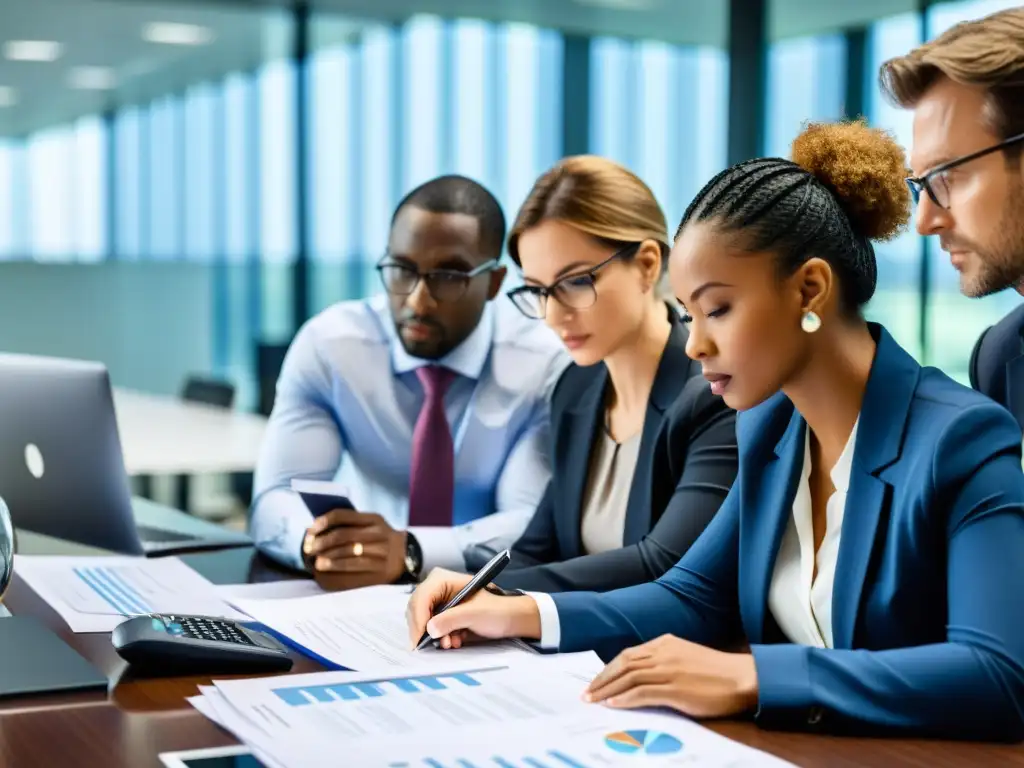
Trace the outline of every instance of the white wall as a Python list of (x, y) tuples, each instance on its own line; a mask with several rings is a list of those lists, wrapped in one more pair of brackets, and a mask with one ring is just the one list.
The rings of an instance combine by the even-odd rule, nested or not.
[(212, 364), (212, 269), (192, 262), (144, 262), (109, 262), (85, 265), (14, 262), (0, 263), (0, 351), (95, 359), (107, 365), (114, 385), (167, 394), (178, 394), (187, 374), (208, 372)]

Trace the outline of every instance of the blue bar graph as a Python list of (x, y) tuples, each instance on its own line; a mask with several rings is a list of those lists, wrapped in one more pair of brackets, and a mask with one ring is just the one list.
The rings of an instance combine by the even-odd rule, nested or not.
[(387, 696), (389, 690), (405, 693), (417, 693), (427, 690), (444, 690), (453, 685), (472, 687), (480, 686), (481, 682), (470, 673), (459, 673), (366, 681), (361, 682), (279, 688), (273, 689), (273, 694), (290, 706), (303, 706), (321, 703), (329, 703)]
[(119, 614), (130, 615), (152, 613), (153, 609), (148, 603), (143, 595), (113, 568), (103, 567), (81, 567), (72, 569), (75, 575)]
[(459, 759), (452, 763), (444, 763), (434, 758), (424, 758), (422, 763), (404, 761), (390, 764), (390, 768), (557, 768), (588, 768), (587, 765), (557, 750), (550, 750), (545, 759), (550, 758), (546, 761), (532, 757), (525, 757), (515, 760), (499, 756), (492, 756), (485, 766), (478, 762), (474, 762), (464, 759)]
[(568, 768), (586, 768), (586, 766), (570, 757), (559, 751), (554, 750), (549, 752), (550, 756), (561, 763)]

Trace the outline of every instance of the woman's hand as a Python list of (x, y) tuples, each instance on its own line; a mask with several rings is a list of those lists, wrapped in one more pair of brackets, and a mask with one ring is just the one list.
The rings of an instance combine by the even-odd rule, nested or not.
[(406, 612), (410, 641), (415, 648), (425, 630), (435, 639), (439, 639), (441, 648), (458, 648), (471, 636), (489, 639), (509, 638), (540, 639), (540, 626), (539, 611), (534, 600), (526, 596), (505, 597), (481, 590), (468, 600), (434, 617), (436, 612), (471, 580), (472, 576), (435, 568), (411, 595)]
[(665, 635), (648, 643), (623, 651), (594, 678), (584, 695), (585, 700), (619, 708), (668, 707), (692, 717), (719, 717), (732, 715), (754, 708), (758, 698), (757, 674), (753, 656), (746, 653), (727, 653), (715, 650), (669, 635)]

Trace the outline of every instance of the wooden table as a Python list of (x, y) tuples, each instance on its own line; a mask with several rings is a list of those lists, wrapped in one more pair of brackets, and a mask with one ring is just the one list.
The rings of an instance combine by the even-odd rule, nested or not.
[[(72, 766), (79, 768), (161, 768), (158, 753), (234, 744), (235, 740), (192, 708), (184, 699), (197, 693), (197, 685), (210, 683), (208, 678), (132, 679), (110, 645), (109, 634), (71, 634), (57, 615), (27, 586), (16, 579), (6, 600), (13, 614), (33, 615), (44, 622), (115, 681), (107, 697), (100, 693), (38, 697), (0, 704), (0, 765), (21, 768)], [(948, 742), (843, 738), (765, 731), (748, 722), (706, 723), (720, 734), (809, 768), (897, 768), (904, 765), (924, 768), (1001, 767), (1024, 766), (1024, 747)], [(265, 581), (291, 577), (249, 550), (187, 555), (182, 558), (213, 582), (226, 583)], [(297, 656), (293, 674), (320, 670), (317, 664)], [(343, 745), (339, 744), (339, 768), (346, 768)]]

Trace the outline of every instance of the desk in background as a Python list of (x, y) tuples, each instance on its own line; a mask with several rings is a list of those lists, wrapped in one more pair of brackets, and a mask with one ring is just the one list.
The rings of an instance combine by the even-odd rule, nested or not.
[[(235, 740), (193, 709), (185, 699), (196, 694), (199, 684), (209, 684), (209, 677), (132, 679), (111, 646), (109, 634), (71, 634), (55, 612), (15, 577), (7, 602), (13, 614), (36, 616), (114, 681), (108, 696), (92, 693), (27, 698), (0, 703), (0, 766), (74, 766), (78, 768), (161, 768), (158, 753), (235, 744)], [(997, 768), (1024, 767), (1024, 747), (915, 740), (854, 739), (763, 731), (750, 722), (706, 722), (714, 732), (808, 768), (899, 768), (906, 765), (921, 768)], [(215, 583), (257, 582), (296, 577), (265, 560), (251, 548), (181, 556), (184, 561)], [(96, 554), (95, 550), (32, 534), (19, 533), (19, 551), (26, 554)], [(320, 671), (318, 664), (297, 655), (292, 674)], [(344, 764), (344, 743), (338, 741), (339, 766)]]
[(128, 475), (180, 475), (210, 473), (251, 472), (255, 469), (267, 422), (265, 417), (240, 411), (223, 409), (183, 400), (115, 388), (114, 400), (125, 465)]

